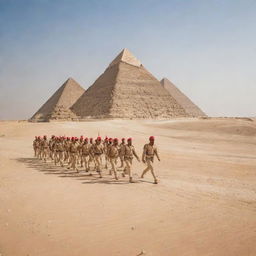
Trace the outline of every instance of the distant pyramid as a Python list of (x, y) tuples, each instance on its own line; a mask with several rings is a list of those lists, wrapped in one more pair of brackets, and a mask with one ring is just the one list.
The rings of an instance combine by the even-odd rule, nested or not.
[(70, 108), (84, 92), (85, 91), (74, 79), (70, 78), (48, 99), (48, 100), (32, 117), (30, 120), (33, 121), (39, 121), (62, 120), (72, 120), (78, 117), (70, 110)]
[(81, 118), (160, 118), (164, 118), (188, 116), (185, 111), (168, 92), (161, 86), (160, 82), (141, 65), (140, 61), (135, 58), (127, 49), (124, 49), (110, 64), (104, 72), (88, 89), (71, 108), (74, 113)]
[(193, 117), (206, 116), (206, 114), (196, 105), (185, 95), (171, 82), (166, 78), (163, 78), (160, 82), (165, 89), (171, 94), (180, 105), (184, 108), (188, 115)]

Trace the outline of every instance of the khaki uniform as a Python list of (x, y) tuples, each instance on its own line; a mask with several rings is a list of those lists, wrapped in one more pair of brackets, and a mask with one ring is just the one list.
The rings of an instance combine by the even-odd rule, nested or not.
[(112, 174), (112, 170), (114, 173), (115, 179), (118, 180), (116, 166), (116, 161), (119, 155), (119, 150), (118, 145), (111, 145), (108, 150), (108, 156), (110, 160), (111, 168), (110, 174)]
[(41, 144), (40, 142), (41, 150), (41, 155), (42, 159), (46, 162), (48, 154), (48, 152), (49, 148), (47, 139), (42, 139)]
[(155, 145), (151, 145), (149, 142), (149, 144), (145, 144), (143, 150), (142, 160), (145, 160), (147, 167), (143, 172), (141, 176), (143, 178), (146, 173), (150, 170), (154, 179), (155, 183), (157, 183), (157, 179), (155, 174), (154, 171), (153, 165), (154, 159), (155, 154), (159, 160), (158, 152), (157, 151), (157, 147)]
[(78, 147), (78, 143), (76, 142), (72, 142), (70, 145), (69, 149), (70, 155), (70, 165), (72, 166), (70, 166), (72, 169), (77, 171), (78, 173), (77, 164), (77, 159)]
[(95, 161), (95, 167), (97, 172), (99, 172), (100, 177), (102, 177), (101, 172), (101, 155), (102, 155), (104, 151), (103, 146), (100, 142), (100, 144), (96, 143), (95, 143), (92, 150), (93, 150), (94, 157)]
[(96, 167), (96, 166), (94, 154), (94, 145), (95, 145), (94, 143), (90, 143), (89, 146), (89, 154), (88, 167), (90, 170), (90, 165), (93, 161), (94, 164), (95, 169)]
[(127, 172), (129, 176), (129, 181), (132, 182), (132, 168), (131, 170), (132, 165), (132, 161), (134, 156), (136, 157), (139, 162), (139, 158), (135, 151), (135, 149), (133, 145), (127, 145), (129, 144), (125, 145), (124, 152), (124, 159), (126, 166), (124, 172), (124, 173)]
[(82, 167), (84, 162), (85, 166), (86, 171), (89, 171), (89, 161), (90, 149), (90, 145), (88, 143), (84, 143), (81, 147), (81, 165)]
[(36, 138), (33, 142), (34, 155), (36, 158), (37, 154), (37, 140)]
[(125, 143), (122, 142), (119, 147), (119, 156), (121, 163), (120, 169), (121, 168), (124, 166), (124, 161), (125, 147), (126, 146)]
[(57, 160), (56, 163), (58, 163), (58, 161), (63, 168), (64, 165), (64, 142), (62, 141), (58, 141), (56, 145)]

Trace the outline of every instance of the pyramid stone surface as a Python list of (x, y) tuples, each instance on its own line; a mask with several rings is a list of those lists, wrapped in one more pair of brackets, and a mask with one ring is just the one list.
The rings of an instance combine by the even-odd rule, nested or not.
[(163, 88), (158, 80), (144, 68), (141, 64), (128, 50), (124, 49), (111, 63), (102, 75), (88, 89), (71, 108), (74, 113), (81, 118), (146, 118), (152, 119), (178, 117), (188, 116), (185, 111), (169, 93), (168, 91)]
[(70, 78), (48, 99), (48, 101), (32, 116), (31, 120), (34, 121), (39, 121), (62, 120), (72, 120), (77, 118), (75, 114), (70, 110), (70, 108), (84, 92), (85, 91), (74, 79)]
[(206, 114), (196, 105), (184, 94), (171, 82), (166, 78), (163, 78), (161, 81), (162, 86), (166, 89), (185, 110), (188, 114), (189, 116), (193, 117), (206, 116)]

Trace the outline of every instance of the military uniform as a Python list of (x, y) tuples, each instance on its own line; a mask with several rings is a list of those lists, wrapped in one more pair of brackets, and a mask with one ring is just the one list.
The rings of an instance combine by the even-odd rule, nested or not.
[[(129, 182), (131, 182), (133, 181), (132, 172), (132, 168), (131, 170), (132, 165), (132, 161), (134, 156), (136, 157), (138, 161), (140, 161), (138, 155), (136, 154), (134, 146), (130, 143), (126, 144), (128, 145), (125, 145), (124, 152), (124, 159), (126, 166), (124, 172), (125, 174), (126, 170), (129, 176)], [(128, 141), (129, 142), (129, 138)]]
[(154, 144), (154, 138), (152, 135), (150, 138), (150, 143), (144, 145), (142, 159), (143, 162), (147, 164), (147, 167), (143, 172), (141, 176), (142, 179), (146, 173), (150, 170), (152, 174), (154, 179), (154, 183), (157, 184), (158, 182), (156, 176), (154, 172), (153, 164), (154, 160), (154, 158), (155, 154), (158, 159), (160, 162), (159, 154), (158, 156), (157, 148)]
[(69, 147), (70, 157), (70, 165), (72, 166), (70, 166), (72, 169), (77, 171), (78, 173), (77, 164), (77, 158), (78, 148), (78, 144), (75, 139), (74, 139), (70, 145)]
[(116, 166), (116, 161), (119, 155), (119, 150), (118, 145), (117, 143), (119, 142), (114, 142), (114, 144), (109, 147), (108, 152), (108, 156), (110, 160), (111, 167), (111, 171), (115, 172), (114, 173), (115, 179), (118, 180)]
[(81, 146), (80, 152), (81, 150), (81, 164), (82, 166), (84, 162), (85, 168), (86, 169), (84, 170), (89, 171), (89, 161), (90, 149), (90, 145), (88, 144), (88, 140), (84, 140), (86, 141)]
[(101, 179), (102, 176), (101, 171), (101, 155), (102, 155), (104, 151), (103, 146), (101, 143), (101, 140), (99, 136), (97, 140), (98, 141), (94, 144), (93, 148), (93, 152), (95, 161), (95, 165), (97, 165), (95, 167), (97, 172), (99, 173)]

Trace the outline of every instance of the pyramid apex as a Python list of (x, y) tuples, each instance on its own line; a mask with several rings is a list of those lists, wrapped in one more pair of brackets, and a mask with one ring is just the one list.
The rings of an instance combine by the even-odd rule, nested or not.
[(136, 66), (141, 66), (141, 62), (126, 48), (124, 48), (110, 64), (109, 67), (110, 67), (120, 62), (124, 62), (131, 65)]

